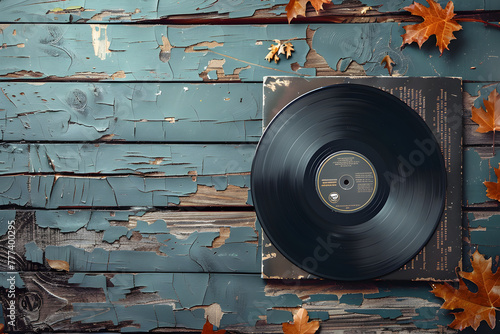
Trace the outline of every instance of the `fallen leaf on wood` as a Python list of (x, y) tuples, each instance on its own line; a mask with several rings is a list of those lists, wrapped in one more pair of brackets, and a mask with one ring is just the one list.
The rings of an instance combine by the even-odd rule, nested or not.
[(282, 323), (282, 327), (284, 334), (314, 334), (318, 330), (319, 326), (319, 321), (315, 320), (315, 321), (308, 322), (309, 318), (307, 310), (300, 308), (295, 316), (293, 324), (289, 323)]
[(53, 260), (47, 259), (47, 261), (49, 265), (52, 269), (65, 271), (69, 271), (69, 264), (67, 261), (59, 260)]
[(500, 178), (500, 168), (493, 168), (496, 176), (497, 178), (497, 182), (485, 181), (483, 183), (486, 187), (487, 188), (486, 193), (487, 197), (491, 199), (500, 201), (500, 182), (499, 184)]
[(472, 105), (472, 115), (471, 119), (480, 126), (476, 130), (476, 132), (485, 133), (493, 131), (493, 136), (492, 155), (495, 156), (495, 135), (497, 130), (500, 130), (500, 95), (496, 89), (489, 94), (488, 99), (483, 99), (483, 103), (486, 110), (482, 108), (476, 108)]
[(492, 131), (500, 130), (500, 95), (496, 89), (489, 94), (488, 99), (483, 99), (483, 103), (486, 110), (482, 108), (476, 108), (472, 105), (472, 115), (471, 119), (480, 126), (476, 130), (476, 132), (485, 133)]
[(388, 69), (389, 75), (393, 76), (392, 75), (393, 64), (394, 66), (395, 64), (395, 62), (391, 59), (389, 55), (387, 55), (382, 59), (381, 64), (381, 65), (385, 63), (385, 64), (384, 68)]
[(224, 334), (227, 332), (224, 330), (219, 330), (215, 331), (213, 330), (213, 326), (207, 319), (206, 322), (203, 327), (201, 334)]
[(279, 40), (274, 40), (275, 44), (271, 44), (271, 47), (267, 49), (270, 50), (264, 59), (269, 61), (274, 60), (276, 64), (280, 60), (279, 55), (281, 54), (285, 54), (287, 58), (287, 59), (291, 56), (291, 52), (294, 51), (293, 46), (291, 42), (287, 42), (283, 43)]
[(267, 49), (271, 51), (266, 55), (265, 60), (268, 60), (269, 62), (274, 59), (274, 60), (276, 64), (279, 60), (279, 58), (278, 54), (281, 44), (279, 40), (273, 40), (278, 44), (271, 44), (271, 47)]
[(286, 56), (287, 60), (291, 55), (291, 52), (294, 51), (295, 51), (291, 42), (288, 42), (284, 44), (284, 49)]
[(312, 6), (315, 8), (316, 12), (323, 9), (323, 4), (332, 2), (329, 0), (290, 0), (285, 9), (287, 13), (288, 22), (290, 23), (292, 19), (298, 16), (306, 16), (306, 7), (308, 2), (311, 2)]
[[(469, 272), (459, 271), (459, 289), (457, 290), (448, 283), (440, 284), (432, 284), (433, 289), (432, 291), (436, 296), (445, 299), (444, 303), (440, 308), (451, 310), (462, 309), (462, 311), (454, 312), (455, 320), (448, 326), (455, 329), (462, 330), (470, 325), (475, 331), (483, 320), (487, 322), (490, 328), (494, 329), (496, 322), (496, 311), (500, 306), (500, 269), (493, 273), (491, 269), (492, 265), (492, 258), (487, 260), (476, 250), (473, 255), (473, 259), (472, 263), (473, 271)], [(474, 283), (479, 290), (475, 293), (470, 291), (462, 279), (466, 279)]]
[(451, 40), (456, 39), (453, 34), (453, 32), (461, 30), (462, 26), (453, 19), (455, 15), (453, 2), (449, 1), (444, 9), (437, 3), (433, 0), (427, 0), (429, 7), (425, 7), (424, 5), (415, 2), (411, 5), (403, 8), (413, 15), (420, 16), (425, 20), (421, 23), (403, 26), (407, 33), (401, 35), (403, 38), (402, 48), (405, 44), (410, 44), (413, 42), (417, 42), (420, 48), (431, 35), (435, 35), (437, 40), (436, 45), (440, 48), (441, 56), (445, 49), (449, 50), (448, 46)]

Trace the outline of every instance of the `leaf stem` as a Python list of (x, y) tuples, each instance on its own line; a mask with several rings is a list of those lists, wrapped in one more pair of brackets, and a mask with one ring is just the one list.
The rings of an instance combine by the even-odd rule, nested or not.
[(497, 24), (493, 23), (478, 19), (468, 18), (453, 18), (457, 21), (468, 22), (477, 22), (482, 23), (486, 25), (498, 28), (500, 28), (500, 24)]

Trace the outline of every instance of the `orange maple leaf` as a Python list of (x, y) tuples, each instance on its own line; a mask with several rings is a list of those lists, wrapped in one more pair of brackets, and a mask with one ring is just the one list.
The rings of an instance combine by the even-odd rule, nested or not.
[[(500, 182), (499, 184), (500, 176), (500, 168), (494, 168), (493, 167), (496, 176), (497, 178), (497, 182), (485, 181), (482, 183), (486, 186), (487, 190), (486, 193), (487, 197), (491, 199), (500, 201)], [(500, 163), (499, 166), (500, 167)]]
[(459, 31), (463, 27), (452, 18), (455, 16), (453, 2), (449, 1), (444, 9), (437, 3), (433, 0), (426, 0), (430, 7), (426, 7), (419, 3), (414, 3), (409, 6), (403, 8), (411, 13), (411, 14), (420, 16), (425, 20), (421, 23), (412, 25), (407, 25), (403, 27), (406, 31), (406, 33), (402, 35), (403, 39), (402, 46), (416, 42), (418, 43), (419, 47), (432, 35), (436, 35), (437, 42), (436, 43), (442, 55), (444, 49), (448, 49), (448, 46), (451, 40), (456, 39), (453, 34), (454, 31)]
[(295, 316), (293, 324), (289, 323), (282, 323), (282, 327), (284, 334), (314, 334), (318, 330), (319, 326), (319, 321), (315, 320), (315, 321), (308, 322), (309, 318), (307, 310), (300, 308)]
[(472, 105), (472, 115), (471, 119), (480, 126), (475, 131), (482, 133), (487, 133), (487, 132), (500, 130), (500, 95), (496, 89), (489, 94), (488, 99), (482, 99), (486, 110), (482, 108), (476, 108)]
[(323, 9), (323, 4), (332, 2), (330, 0), (290, 0), (285, 9), (287, 13), (288, 23), (290, 23), (292, 19), (300, 15), (305, 17), (306, 7), (308, 2), (312, 2), (311, 3), (317, 12)]
[[(492, 263), (491, 258), (487, 260), (476, 250), (473, 256), (472, 267), (474, 271), (470, 272), (459, 271), (459, 289), (457, 290), (447, 283), (441, 284), (432, 284), (433, 289), (432, 291), (436, 296), (444, 299), (445, 301), (441, 308), (451, 310), (462, 309), (464, 311), (454, 312), (455, 319), (449, 326), (455, 329), (461, 330), (470, 326), (476, 331), (482, 320), (486, 321), (491, 329), (495, 328), (496, 321), (495, 317), (496, 311), (500, 306), (500, 269), (493, 273), (491, 269)], [(477, 285), (478, 290), (476, 293), (469, 291), (463, 279), (467, 279)]]
[(213, 326), (207, 319), (206, 322), (203, 327), (201, 334), (224, 334), (227, 332), (224, 330), (219, 330), (215, 331), (213, 330)]

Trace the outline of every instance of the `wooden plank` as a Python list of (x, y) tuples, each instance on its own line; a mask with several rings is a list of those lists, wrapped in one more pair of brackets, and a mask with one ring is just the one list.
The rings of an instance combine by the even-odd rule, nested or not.
[[(195, 0), (184, 3), (172, 0), (144, 0), (140, 2), (129, 0), (122, 1), (118, 4), (111, 0), (103, 1), (64, 0), (42, 1), (32, 0), (19, 2), (15, 0), (3, 0), (0, 4), (0, 21), (7, 22), (134, 22), (142, 20), (152, 20), (160, 18), (178, 19), (187, 16), (194, 16), (213, 19), (218, 18), (234, 19), (239, 18), (258, 18), (262, 20), (281, 17), (283, 22), (286, 22), (285, 9), (288, 0), (264, 1), (252, 0), (236, 4), (227, 2)], [(406, 6), (411, 4), (412, 0), (391, 1), (367, 0), (357, 3), (349, 2), (343, 5), (341, 0), (334, 0), (331, 5), (325, 3), (324, 10), (320, 15), (338, 15), (352, 16), (356, 13), (360, 19), (373, 14), (400, 11)], [(499, 9), (498, 3), (493, 0), (489, 0), (478, 2), (463, 0), (454, 0), (455, 11), (486, 10), (492, 10)], [(315, 12), (309, 7), (310, 17), (316, 17)], [(448, 1), (437, 0), (444, 7)], [(362, 12), (362, 8), (373, 7), (367, 12)]]
[[(500, 80), (500, 68), (498, 64), (498, 43), (492, 42), (500, 39), (500, 31), (475, 23), (465, 22), (464, 28), (450, 44), (450, 51), (440, 56), (437, 48), (429, 42), (420, 49), (414, 44), (401, 49), (401, 35), (405, 31), (398, 23), (335, 25), (261, 25), (257, 26), (217, 25), (208, 29), (204, 26), (177, 27), (171, 26), (81, 25), (39, 25), (19, 24), (3, 27), (2, 38), (5, 45), (0, 54), (0, 78), (4, 80), (20, 79), (73, 80), (128, 80), (181, 81), (222, 80), (261, 81), (265, 75), (317, 75), (314, 59), (324, 59), (330, 68), (344, 72), (354, 63), (361, 64), (367, 75), (387, 75), (387, 71), (380, 63), (386, 54), (395, 60), (394, 75), (419, 76), (458, 76), (465, 80), (496, 81)], [(274, 39), (293, 41), (295, 51), (290, 59), (283, 59), (277, 64), (267, 62), (264, 58)], [(31, 58), (44, 54), (35, 63)]]
[(158, 144), (13, 144), (4, 144), (0, 152), (0, 175), (13, 174), (26, 174), (30, 173), (45, 174), (61, 173), (83, 175), (88, 174), (113, 175), (143, 174), (157, 176), (187, 176), (228, 175), (232, 174), (249, 173), (256, 146), (252, 144), (235, 145), (223, 144), (180, 144), (174, 145)]
[(0, 206), (17, 206), (39, 208), (86, 208), (93, 207), (97, 208), (126, 207), (207, 206), (247, 206), (248, 197), (249, 175), (232, 175), (189, 177), (161, 177), (121, 176), (88, 176), (82, 177), (59, 175), (33, 175), (0, 176)]
[(78, 211), (56, 210), (16, 211), (12, 219), (12, 210), (0, 211), (2, 225), (12, 221), (16, 241), (14, 249), (15, 256), (12, 264), (8, 262), (10, 257), (7, 252), (8, 238), (7, 230), (0, 238), (1, 249), (0, 271), (47, 271), (52, 269), (48, 260), (67, 261), (70, 271), (79, 272), (167, 272), (260, 273), (260, 250), (257, 240), (260, 232), (255, 225), (255, 212), (143, 211), (139, 212), (127, 211)]
[(483, 100), (488, 99), (489, 94), (495, 89), (500, 93), (500, 84), (497, 82), (478, 82), (476, 83), (464, 83), (464, 133), (463, 131), (464, 139), (464, 143), (467, 145), (493, 145), (493, 141), (496, 145), (500, 146), (500, 136), (493, 137), (493, 132), (485, 133), (481, 133), (477, 132), (478, 125), (471, 120), (471, 113), (472, 107), (485, 109)]
[(463, 157), (463, 182), (464, 206), (470, 206), (476, 204), (486, 204), (486, 207), (494, 208), (498, 208), (499, 204), (498, 202), (491, 199), (486, 196), (486, 186), (482, 183), (485, 181), (497, 182), (497, 180), (493, 168), (499, 168), (500, 158), (500, 150), (496, 148), (494, 156), (491, 147), (479, 147), (475, 148), (468, 148), (464, 150)]
[[(1, 138), (5, 141), (47, 141), (58, 142), (62, 141), (131, 142), (257, 142), (262, 134), (262, 85), (257, 83), (221, 84), (150, 83), (70, 83), (44, 82), (36, 85), (29, 83), (2, 82), (0, 98), (0, 128)], [(476, 132), (477, 125), (470, 120), (472, 105), (479, 108), (483, 99), (495, 88), (500, 91), (498, 82), (485, 82), (469, 83), (464, 83), (464, 145), (484, 145), (492, 143), (492, 133), (484, 134)], [(500, 136), (496, 136), (496, 142), (500, 147)]]
[(472, 252), (476, 249), (482, 254), (493, 259), (494, 270), (498, 267), (499, 263), (500, 246), (498, 242), (500, 235), (500, 215), (498, 211), (483, 211), (479, 212), (464, 212), (465, 226), (466, 230), (469, 231), (468, 236)]
[[(328, 332), (337, 331), (346, 333), (356, 330), (367, 332), (403, 331), (414, 333), (450, 333), (455, 332), (445, 327), (453, 318), (447, 311), (440, 310), (441, 300), (433, 296), (428, 283), (413, 282), (410, 290), (405, 283), (348, 283), (300, 281), (300, 286), (293, 283), (274, 281), (271, 287), (257, 275), (166, 273), (58, 273), (24, 272), (19, 274), (3, 274), (0, 281), (8, 288), (11, 281), (16, 285), (15, 292), (21, 301), (29, 297), (32, 304), (15, 302), (15, 312), (27, 314), (25, 323), (17, 322), (16, 329), (22, 331), (38, 330), (46, 326), (55, 331), (150, 331), (156, 329), (167, 331), (175, 329), (201, 329), (205, 321), (205, 315), (213, 324), (230, 331), (245, 333), (270, 333), (281, 332), (281, 322), (289, 320), (299, 307), (307, 308), (312, 319), (321, 319), (321, 329)], [(9, 314), (6, 306), (9, 299), (5, 289), (0, 292), (5, 314)]]
[(182, 142), (202, 141), (207, 142), (236, 142), (257, 141), (261, 134), (262, 84), (199, 84), (177, 83), (44, 83), (43, 84), (2, 82), (0, 86), (0, 132), (2, 141), (81, 141)]

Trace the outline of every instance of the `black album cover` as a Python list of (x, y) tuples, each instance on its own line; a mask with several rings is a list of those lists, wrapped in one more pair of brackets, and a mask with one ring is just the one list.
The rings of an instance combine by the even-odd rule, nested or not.
[[(263, 129), (265, 130), (282, 109), (289, 106), (291, 102), (305, 94), (309, 96), (301, 101), (302, 105), (297, 108), (316, 112), (315, 108), (321, 108), (322, 103), (313, 100), (336, 91), (342, 96), (342, 89), (322, 89), (332, 85), (355, 84), (363, 95), (365, 90), (362, 86), (374, 87), (391, 94), (399, 99), (416, 112), (421, 119), (402, 118), (402, 122), (387, 119), (387, 126), (379, 125), (373, 130), (358, 135), (368, 141), (387, 143), (391, 138), (398, 142), (398, 136), (405, 136), (412, 140), (413, 131), (418, 132), (418, 126), (405, 128), (411, 123), (425, 122), (429, 135), (441, 151), (442, 162), (435, 160), (430, 168), (434, 170), (442, 170), (442, 174), (430, 175), (428, 180), (420, 179), (411, 189), (412, 195), (398, 194), (395, 198), (419, 194), (414, 188), (425, 184), (431, 191), (432, 198), (415, 199), (415, 203), (420, 203), (419, 214), (413, 220), (426, 219), (432, 210), (437, 217), (436, 222), (422, 225), (428, 236), (418, 249), (422, 248), (413, 258), (390, 273), (376, 278), (397, 280), (456, 280), (455, 269), (459, 264), (462, 254), (461, 218), (462, 112), (461, 78), (353, 77), (318, 77), (310, 78), (288, 77), (265, 77), (263, 88)], [(320, 210), (329, 210), (335, 215), (352, 212), (363, 212), (363, 207), (369, 203), (388, 200), (387, 198), (373, 199), (374, 195), (380, 196), (384, 182), (377, 182), (376, 173), (383, 174), (387, 180), (400, 177), (397, 173), (390, 173), (374, 158), (367, 159), (365, 154), (355, 153), (364, 150), (351, 149), (347, 140), (345, 150), (337, 148), (313, 169), (316, 174), (317, 194)], [(282, 254), (278, 248), (284, 252), (300, 254), (301, 247), (313, 249), (319, 254), (333, 253), (332, 243), (323, 240), (321, 235), (316, 239), (322, 239), (314, 245), (301, 245), (301, 237), (289, 232), (292, 238), (282, 239), (268, 236), (262, 231), (262, 278), (273, 279), (330, 278), (351, 279), (336, 275), (331, 268), (316, 268), (321, 265), (335, 267), (332, 263), (316, 261), (313, 270), (306, 271), (295, 259), (298, 255)], [(404, 173), (412, 173), (412, 160), (429, 153), (434, 150), (428, 138), (419, 141), (415, 139), (416, 145), (407, 155), (395, 157)], [(335, 192), (328, 191), (338, 183), (344, 189), (351, 189), (353, 182), (351, 175), (355, 174), (359, 193), (352, 199), (343, 198), (344, 202), (339, 201)], [(396, 221), (394, 229), (400, 230), (391, 237), (396, 239), (383, 245), (398, 244), (397, 236), (414, 233), (413, 226), (399, 226)], [(411, 211), (397, 203), (391, 207), (392, 215), (410, 221), (404, 215)], [(373, 103), (379, 103), (377, 89), (366, 89), (367, 100), (373, 99)], [(351, 249), (372, 262), (373, 254), (366, 254), (363, 246)], [(361, 110), (358, 117), (369, 116), (366, 122), (376, 123), (376, 117)], [(376, 277), (365, 275), (352, 273), (352, 280)], [(295, 144), (292, 149), (307, 152), (308, 147)], [(299, 130), (301, 122), (309, 122), (308, 116), (295, 121)], [(274, 136), (272, 145), (280, 145), (280, 136)], [(327, 177), (334, 174), (344, 175), (336, 180)], [(301, 136), (288, 136), (296, 142), (300, 142)], [(258, 217), (263, 218), (262, 209), (256, 207)], [(380, 251), (381, 256), (390, 257), (391, 252)], [(376, 263), (363, 263), (367, 267), (377, 267)], [(386, 108), (399, 108), (397, 102)], [(273, 238), (281, 244), (277, 247), (272, 243)], [(338, 268), (349, 265), (349, 263), (339, 263)], [(310, 272), (326, 273), (326, 275), (315, 275)], [(342, 173), (346, 165), (350, 173)], [(339, 257), (337, 261), (342, 262), (345, 257)], [(374, 150), (384, 150), (380, 145)], [(286, 228), (285, 222), (279, 227)], [(385, 106), (377, 106), (381, 111)], [(267, 147), (257, 147), (262, 151)], [(387, 229), (387, 235), (393, 235)], [(307, 139), (313, 144), (314, 139)], [(365, 124), (366, 130), (371, 127)], [(362, 233), (373, 233), (369, 230)], [(305, 210), (295, 208), (289, 210)], [(391, 224), (385, 227), (391, 229)]]

